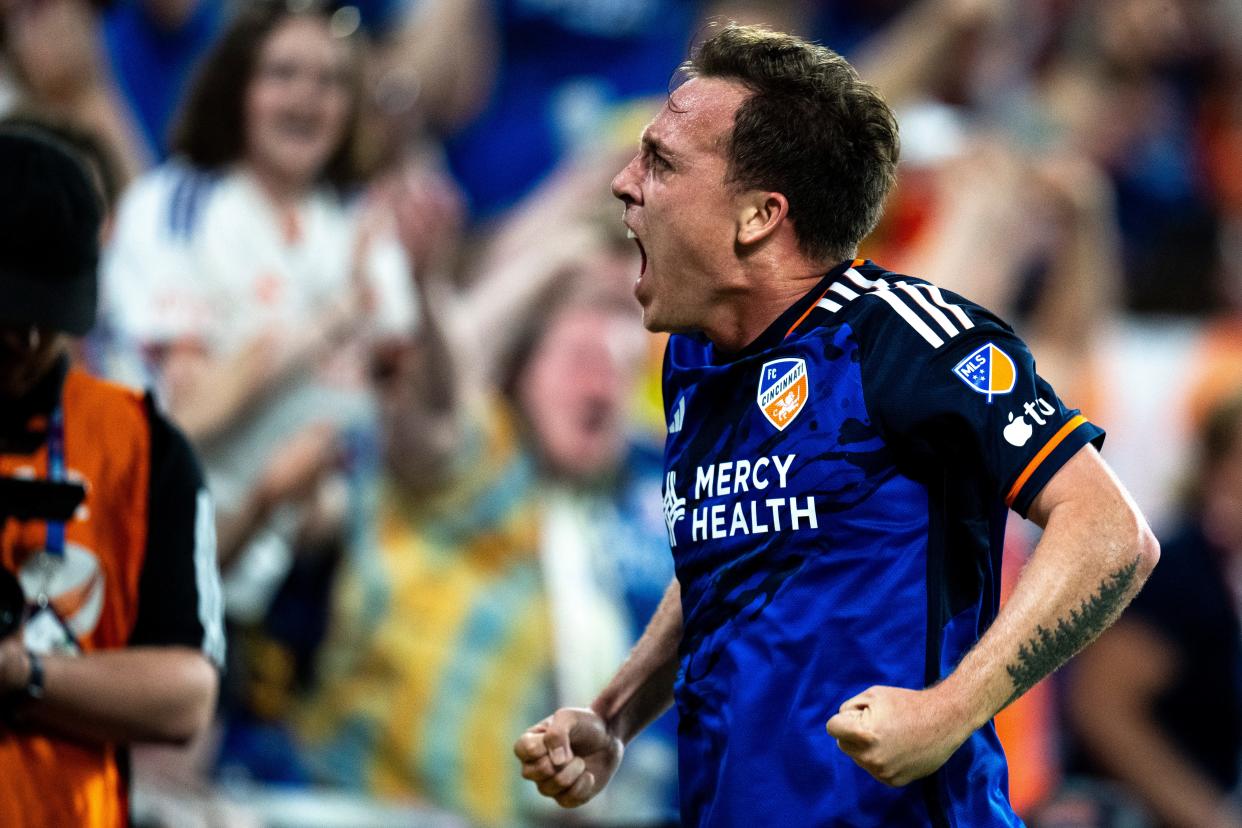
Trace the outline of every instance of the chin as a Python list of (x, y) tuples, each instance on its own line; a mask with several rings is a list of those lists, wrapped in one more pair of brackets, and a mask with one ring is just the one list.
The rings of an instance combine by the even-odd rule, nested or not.
[(644, 308), (643, 323), (645, 330), (654, 333), (686, 333), (698, 330), (694, 325), (680, 322)]
[(328, 158), (321, 153), (299, 150), (287, 149), (271, 156), (272, 164), (278, 171), (281, 177), (287, 181), (295, 181), (310, 185), (319, 177), (328, 162)]
[(610, 445), (606, 447), (590, 446), (582, 446), (578, 451), (558, 457), (550, 457), (553, 469), (557, 476), (570, 480), (586, 482), (612, 472), (621, 461), (621, 452)]
[(667, 324), (667, 320), (663, 317), (655, 303), (650, 300), (642, 305), (643, 312), (642, 321), (644, 328), (650, 332), (667, 332), (670, 330)]

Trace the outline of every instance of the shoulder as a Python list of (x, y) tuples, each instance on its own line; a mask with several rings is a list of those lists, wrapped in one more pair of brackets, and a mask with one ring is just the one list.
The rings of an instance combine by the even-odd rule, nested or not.
[(117, 221), (119, 234), (132, 233), (135, 228), (148, 235), (174, 239), (187, 239), (193, 235), (207, 203), (226, 176), (218, 172), (200, 169), (180, 160), (172, 160), (141, 176), (128, 188), (119, 205)]
[(78, 413), (92, 421), (102, 421), (109, 422), (121, 418), (137, 423), (145, 418), (144, 392), (116, 382), (99, 378), (76, 366), (67, 373), (63, 393), (66, 409)]
[(821, 304), (853, 329), (861, 341), (865, 343), (903, 341), (937, 351), (957, 339), (992, 335), (1013, 336), (1013, 329), (997, 315), (965, 297), (918, 277), (892, 272), (866, 261), (863, 265), (847, 269), (842, 278), (832, 285)]
[(148, 423), (150, 432), (150, 447), (153, 487), (159, 485), (196, 493), (204, 487), (204, 478), (199, 461), (188, 439), (179, 428), (162, 413), (153, 396), (148, 392), (142, 396), (143, 411)]
[(942, 288), (922, 278), (892, 272), (870, 262), (856, 262), (829, 284), (799, 330), (800, 337), (838, 335), (843, 326), (857, 347), (864, 374), (881, 373), (909, 378), (930, 367), (966, 368), (971, 360), (982, 358), (1012, 369), (1029, 351), (1007, 323), (991, 311), (961, 295)]

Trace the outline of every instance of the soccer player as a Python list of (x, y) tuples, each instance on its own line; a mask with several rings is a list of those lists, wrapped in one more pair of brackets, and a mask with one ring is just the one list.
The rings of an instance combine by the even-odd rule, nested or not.
[[(888, 107), (837, 54), (790, 36), (752, 27), (726, 26), (707, 40), (686, 67), (688, 76), (642, 135), (640, 152), (612, 182), (645, 259), (636, 290), (648, 329), (670, 331), (663, 390), (669, 422), (663, 500), (677, 576), (639, 644), (589, 708), (562, 709), (525, 732), (514, 745), (524, 776), (564, 807), (584, 803), (606, 785), (630, 739), (677, 698), (683, 823), (687, 825), (881, 826), (1020, 825), (1007, 799), (1007, 766), (990, 719), (1111, 624), (1154, 567), (1160, 552), (1144, 519), (1096, 452), (1104, 433), (1059, 399), (1010, 327), (983, 308), (921, 280), (854, 258), (858, 241), (874, 226), (898, 161), (897, 127)], [(998, 612), (999, 562), (1007, 507), (1043, 526), (1043, 538), (1007, 604)]]

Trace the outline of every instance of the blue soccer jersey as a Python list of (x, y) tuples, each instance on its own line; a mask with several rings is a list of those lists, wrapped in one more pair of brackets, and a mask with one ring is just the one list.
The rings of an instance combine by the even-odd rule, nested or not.
[(923, 281), (856, 260), (837, 267), (745, 350), (723, 355), (702, 335), (671, 336), (665, 360), (664, 393), (670, 431), (665, 454), (664, 510), (682, 596), (684, 629), (677, 689), (683, 823), (692, 826), (1020, 826), (1009, 803), (1006, 761), (992, 725), (974, 733), (936, 774), (901, 788), (887, 788), (855, 765), (824, 730), (843, 702), (874, 684), (923, 689), (948, 674), (994, 619), (998, 608), (1001, 548), (1007, 507), (1023, 514), (1058, 467), (1088, 442), (1101, 442), (1104, 432), (1064, 405), (1036, 371), (1032, 355), (1008, 325), (978, 305)]

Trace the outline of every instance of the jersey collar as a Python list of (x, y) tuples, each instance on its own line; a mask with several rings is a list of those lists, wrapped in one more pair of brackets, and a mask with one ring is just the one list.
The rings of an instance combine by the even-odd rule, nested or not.
[(715, 357), (714, 361), (719, 363), (730, 362), (753, 355), (777, 346), (796, 330), (835, 282), (839, 281), (848, 269), (861, 265), (865, 261), (861, 259), (847, 259), (832, 268), (816, 285), (782, 313), (753, 341), (738, 352), (726, 355), (722, 354), (713, 347)]

